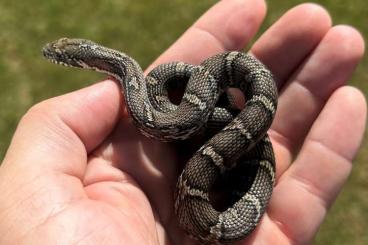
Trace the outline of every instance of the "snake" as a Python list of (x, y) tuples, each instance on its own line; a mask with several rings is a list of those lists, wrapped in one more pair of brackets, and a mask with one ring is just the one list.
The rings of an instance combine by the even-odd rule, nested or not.
[[(44, 56), (52, 62), (66, 66), (89, 69), (108, 74), (120, 83), (126, 107), (134, 124), (145, 136), (165, 142), (186, 140), (205, 131), (211, 132), (211, 137), (200, 146), (184, 167), (178, 179), (174, 193), (174, 211), (181, 227), (192, 237), (203, 244), (214, 244), (231, 243), (245, 238), (256, 228), (265, 212), (275, 184), (275, 159), (272, 144), (267, 132), (271, 125), (277, 108), (277, 89), (273, 74), (253, 54), (237, 51), (227, 51), (208, 58), (198, 65), (190, 64), (179, 61), (158, 65), (145, 76), (141, 67), (133, 58), (126, 54), (103, 46), (89, 40), (76, 38), (61, 38), (45, 45), (42, 50)], [(227, 181), (235, 181), (229, 192), (235, 198), (230, 205), (222, 210), (216, 208), (211, 198), (211, 193), (217, 180), (226, 175), (230, 176)], [(235, 111), (228, 88), (236, 88), (244, 94), (245, 104), (243, 108)], [(168, 94), (171, 86), (180, 83), (186, 83), (180, 103), (174, 103)], [(220, 97), (225, 94), (229, 98), (224, 105), (219, 105)], [(254, 172), (251, 182), (246, 188), (245, 183), (249, 178), (249, 168)]]

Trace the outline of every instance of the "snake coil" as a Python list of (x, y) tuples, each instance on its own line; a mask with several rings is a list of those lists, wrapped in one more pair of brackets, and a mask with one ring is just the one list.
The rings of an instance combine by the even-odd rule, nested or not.
[[(275, 179), (275, 162), (273, 150), (267, 132), (273, 120), (277, 105), (277, 89), (272, 74), (253, 56), (240, 52), (224, 52), (209, 58), (197, 66), (179, 62), (174, 62), (158, 66), (145, 77), (141, 68), (135, 60), (123, 53), (102, 46), (88, 40), (63, 38), (46, 45), (43, 49), (44, 56), (52, 62), (68, 66), (90, 69), (106, 73), (114, 77), (120, 82), (128, 110), (135, 124), (144, 135), (163, 141), (171, 141), (188, 139), (211, 125), (216, 125), (222, 129), (206, 142), (191, 158), (180, 175), (175, 193), (175, 209), (180, 225), (193, 237), (203, 243), (207, 244), (232, 242), (243, 238), (252, 232), (261, 219), (271, 195)], [(216, 210), (211, 203), (210, 192), (217, 178), (235, 169), (242, 178), (248, 174), (243, 169), (248, 166), (255, 168), (255, 175), (249, 188), (244, 191), (244, 179), (240, 178), (239, 184), (231, 191), (239, 196), (230, 207), (223, 211)], [(231, 86), (243, 91), (246, 101), (244, 109), (235, 116), (229, 108), (215, 106), (220, 96)], [(183, 97), (179, 105), (172, 104), (168, 96), (168, 83), (188, 79)]]

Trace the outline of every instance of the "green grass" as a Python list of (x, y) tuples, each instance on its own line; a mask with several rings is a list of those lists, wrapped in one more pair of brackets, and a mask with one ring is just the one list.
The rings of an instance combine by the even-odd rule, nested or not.
[[(0, 116), (0, 160), (4, 156), (18, 121), (28, 108), (39, 101), (83, 87), (103, 77), (97, 74), (82, 71), (63, 69), (47, 63), (40, 55), (40, 48), (46, 42), (64, 36), (89, 38), (115, 48), (125, 51), (137, 59), (144, 68), (163, 51), (199, 16), (216, 1), (212, 0), (167, 0), (155, 1), (111, 0), (101, 1), (91, 0), (67, 1), (51, 0), (45, 1), (39, 0), (17, 1), (0, 0)], [(363, 146), (356, 159), (352, 175), (329, 214), (316, 239), (315, 244), (368, 244), (368, 166), (368, 142), (366, 136)], [(340, 0), (327, 0), (318, 2), (329, 10), (336, 24), (349, 24), (355, 26), (366, 36), (368, 32), (368, 8), (365, 0), (346, 1)], [(269, 12), (262, 29), (263, 31), (283, 14), (286, 10), (303, 1), (269, 1)], [(350, 82), (368, 95), (368, 61), (366, 56)]]

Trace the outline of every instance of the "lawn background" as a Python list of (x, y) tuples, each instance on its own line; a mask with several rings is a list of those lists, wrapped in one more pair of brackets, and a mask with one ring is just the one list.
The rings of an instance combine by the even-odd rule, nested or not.
[[(0, 0), (0, 159), (2, 159), (9, 144), (12, 135), (20, 118), (33, 104), (48, 98), (81, 88), (105, 77), (92, 72), (64, 69), (46, 62), (40, 55), (40, 48), (46, 42), (63, 36), (88, 38), (126, 52), (136, 58), (143, 68), (148, 65), (175, 40), (207, 9), (217, 1), (211, 0), (164, 0), (158, 1), (138, 0), (107, 0), (103, 1), (85, 0), (73, 1), (47, 0), (49, 1), (36, 0), (20, 1)], [(319, 232), (314, 244), (368, 244), (368, 144), (366, 135), (363, 145), (354, 163), (353, 173), (334, 206), (333, 206)], [(368, 34), (368, 5), (365, 0), (327, 0), (317, 2), (324, 6), (331, 14), (335, 24), (349, 24), (359, 29), (366, 38)], [(289, 8), (303, 2), (295, 0), (275, 1), (268, 1), (268, 14), (260, 33), (273, 23)], [(366, 56), (349, 83), (358, 87), (367, 95), (368, 91), (368, 61)]]

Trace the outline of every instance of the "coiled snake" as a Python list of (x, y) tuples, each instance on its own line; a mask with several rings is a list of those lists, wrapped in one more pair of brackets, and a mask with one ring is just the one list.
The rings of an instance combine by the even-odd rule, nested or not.
[[(135, 60), (123, 53), (99, 45), (89, 40), (63, 38), (46, 45), (43, 49), (44, 56), (52, 62), (68, 66), (91, 69), (111, 75), (120, 82), (128, 110), (135, 124), (144, 135), (163, 141), (170, 141), (187, 139), (208, 127), (216, 126), (222, 129), (205, 143), (190, 159), (179, 178), (175, 194), (175, 211), (182, 227), (192, 236), (203, 243), (232, 242), (243, 238), (251, 232), (260, 221), (272, 192), (275, 179), (275, 163), (272, 145), (266, 133), (272, 122), (277, 106), (277, 91), (272, 74), (253, 56), (239, 52), (227, 52), (216, 55), (207, 59), (199, 66), (176, 62), (161, 65), (155, 68), (145, 78), (141, 68)], [(241, 172), (243, 166), (256, 166), (255, 176), (249, 188), (235, 186), (232, 192), (239, 197), (225, 210), (221, 212), (214, 208), (210, 200), (211, 189), (218, 177), (234, 169), (240, 177), (248, 174)], [(244, 109), (234, 117), (233, 112), (230, 108), (216, 106), (218, 99), (229, 87), (239, 88), (244, 94), (246, 101)], [(186, 88), (179, 106), (172, 103), (168, 96), (169, 83), (182, 81), (187, 80)], [(240, 179), (240, 185), (242, 185), (244, 179)]]

